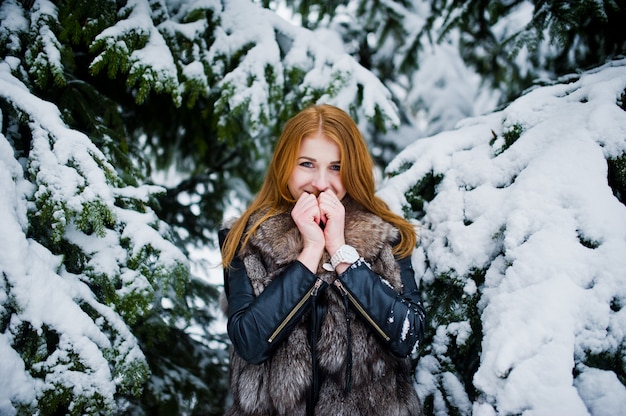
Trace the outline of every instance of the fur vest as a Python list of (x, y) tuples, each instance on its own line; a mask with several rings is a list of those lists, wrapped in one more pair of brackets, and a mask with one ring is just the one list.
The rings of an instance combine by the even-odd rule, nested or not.
[[(326, 312), (321, 319), (321, 329), (316, 347), (319, 371), (323, 376), (315, 409), (315, 416), (377, 416), (413, 416), (421, 414), (419, 402), (412, 385), (410, 359), (401, 359), (390, 353), (362, 319), (357, 318), (353, 308), (348, 308), (349, 324), (346, 318), (346, 308), (342, 297), (334, 288), (330, 287), (319, 295), (319, 302), (324, 304)], [(272, 358), (259, 365), (248, 363), (231, 350), (230, 382), (234, 403), (227, 415), (274, 415), (305, 416), (307, 396), (312, 388), (312, 371), (311, 349), (308, 336), (312, 311), (306, 314), (288, 337), (278, 348)], [(281, 272), (295, 260), (303, 247), (300, 234), (288, 212), (271, 218), (264, 222), (240, 254), (256, 295), (260, 294)], [(345, 230), (346, 244), (352, 245), (376, 273), (398, 292), (402, 293), (402, 283), (390, 242), (397, 240), (398, 232), (394, 227), (364, 209), (354, 201), (348, 200), (346, 204), (346, 219)], [(324, 270), (322, 264), (329, 261), (327, 252), (318, 267), (317, 276), (330, 283), (337, 273)], [(351, 339), (352, 358), (349, 364), (346, 359), (349, 339)], [(345, 386), (348, 370), (351, 377), (351, 389), (347, 392)]]

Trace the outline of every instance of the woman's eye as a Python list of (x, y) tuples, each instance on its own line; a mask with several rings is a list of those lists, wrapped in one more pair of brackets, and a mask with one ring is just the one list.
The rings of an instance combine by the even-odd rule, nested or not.
[(340, 165), (332, 165), (331, 168), (331, 170), (338, 171), (340, 171)]
[(300, 166), (307, 167), (313, 167), (313, 166), (312, 162), (306, 161), (300, 163)]

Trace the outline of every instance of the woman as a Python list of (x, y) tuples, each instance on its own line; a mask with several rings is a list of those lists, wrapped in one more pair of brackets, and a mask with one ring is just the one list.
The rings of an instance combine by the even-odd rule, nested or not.
[(287, 122), (277, 145), (262, 188), (251, 205), (237, 221), (221, 233), (228, 321), (227, 329), (234, 348), (231, 354), (230, 380), (233, 405), (226, 415), (386, 415), (421, 415), (420, 404), (411, 382), (412, 368), (408, 357), (422, 339), (425, 315), (416, 286), (410, 256), (416, 244), (416, 234), (410, 223), (393, 213), (374, 193), (373, 163), (359, 130), (347, 113), (329, 104), (306, 108)]

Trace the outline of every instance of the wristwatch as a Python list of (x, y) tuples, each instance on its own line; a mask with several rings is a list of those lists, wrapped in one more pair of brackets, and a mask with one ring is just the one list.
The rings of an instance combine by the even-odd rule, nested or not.
[(338, 264), (342, 263), (346, 263), (351, 264), (357, 261), (360, 257), (356, 249), (349, 245), (344, 244), (337, 250), (330, 260), (333, 271), (337, 266)]

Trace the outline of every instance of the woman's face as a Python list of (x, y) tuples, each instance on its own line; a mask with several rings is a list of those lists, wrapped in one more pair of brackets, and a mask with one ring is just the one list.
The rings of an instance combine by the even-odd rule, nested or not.
[(295, 168), (292, 172), (287, 184), (289, 191), (296, 200), (304, 193), (312, 193), (317, 196), (320, 192), (330, 190), (335, 193), (340, 200), (345, 196), (346, 192), (341, 179), (340, 170), (341, 162), (339, 146), (333, 141), (317, 133), (316, 135), (303, 138), (301, 144)]

